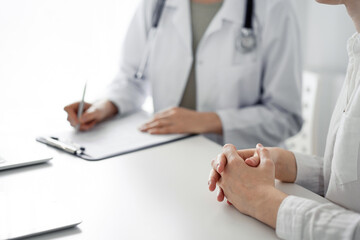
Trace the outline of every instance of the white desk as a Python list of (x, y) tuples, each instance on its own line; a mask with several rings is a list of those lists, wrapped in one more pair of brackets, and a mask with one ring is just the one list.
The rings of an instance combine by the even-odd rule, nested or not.
[[(46, 164), (8, 171), (0, 172), (0, 194), (11, 194), (15, 192), (24, 196), (24, 201), (29, 197), (45, 197), (50, 196), (62, 202), (72, 203), (79, 211), (84, 222), (77, 228), (37, 237), (37, 239), (179, 239), (277, 239), (274, 230), (259, 222), (240, 213), (233, 207), (216, 201), (216, 194), (208, 191), (207, 183), (210, 167), (210, 160), (219, 153), (222, 147), (200, 136), (191, 138), (149, 149), (97, 162), (89, 162), (52, 149), (55, 157), (50, 164)], [(289, 193), (312, 198), (321, 201), (325, 200), (294, 184), (276, 183), (279, 188)]]

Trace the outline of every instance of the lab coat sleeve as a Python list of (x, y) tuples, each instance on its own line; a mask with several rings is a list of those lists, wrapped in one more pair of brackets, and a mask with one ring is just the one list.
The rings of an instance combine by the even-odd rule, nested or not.
[(149, 84), (147, 80), (137, 80), (134, 76), (140, 64), (147, 40), (148, 34), (151, 24), (151, 12), (155, 1), (143, 0), (137, 10), (130, 24), (123, 44), (119, 71), (116, 77), (107, 88), (103, 96), (102, 97), (111, 101), (117, 106), (119, 113), (123, 114), (140, 109), (149, 91)]
[(293, 196), (288, 196), (281, 204), (277, 215), (276, 232), (278, 236), (283, 239), (291, 239), (295, 240), (308, 239), (319, 239), (336, 240), (340, 239), (345, 240), (360, 239), (360, 214), (345, 209), (332, 203), (321, 203), (311, 200)]
[(266, 12), (268, 13), (265, 19), (265, 25), (262, 31), (262, 43), (259, 47), (262, 54), (262, 80), (260, 98), (257, 105), (235, 109), (228, 109), (216, 111), (222, 121), (223, 131), (224, 143), (234, 143), (237, 147), (242, 148), (254, 147), (259, 142), (267, 146), (277, 146), (286, 139), (299, 131), (302, 125), (301, 110), (301, 77), (302, 71), (300, 51), (299, 33), (296, 16), (289, 1), (269, 1), (269, 8)]
[(323, 196), (324, 194), (324, 186), (323, 163), (323, 158), (315, 156), (311, 156), (299, 153), (294, 153), (296, 159), (297, 169), (297, 175), (295, 183), (304, 187), (311, 191)]

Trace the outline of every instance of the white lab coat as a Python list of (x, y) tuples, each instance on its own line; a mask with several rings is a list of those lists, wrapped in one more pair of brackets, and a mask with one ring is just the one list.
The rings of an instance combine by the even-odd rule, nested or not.
[(287, 197), (282, 203), (278, 211), (276, 230), (279, 237), (286, 239), (294, 239), (299, 240), (303, 239), (350, 240), (360, 239), (360, 116), (360, 34), (356, 33), (348, 42), (349, 64), (346, 80), (334, 110), (329, 128), (324, 159), (322, 158), (295, 153), (297, 168), (297, 176), (296, 183), (324, 196), (334, 203), (321, 203), (311, 200), (293, 196)]
[[(274, 146), (298, 132), (301, 126), (301, 63), (298, 24), (292, 6), (288, 0), (256, 0), (256, 17), (254, 22), (258, 46), (256, 50), (246, 55), (235, 49), (237, 36), (243, 25), (245, 0), (225, 0), (222, 7), (212, 21), (198, 46), (196, 59), (197, 111), (210, 111), (218, 114), (222, 122), (224, 136), (206, 135), (221, 144), (230, 142), (241, 148), (254, 147), (256, 143), (260, 142), (268, 146)], [(118, 107), (121, 113), (127, 113), (140, 108), (148, 94), (152, 94), (155, 112), (179, 105), (186, 85), (193, 61), (191, 20), (189, 0), (167, 0), (160, 22), (157, 34), (152, 45), (144, 80), (135, 80), (134, 75), (141, 60), (147, 39), (156, 0), (143, 0), (130, 24), (124, 44), (119, 74), (109, 87), (106, 96), (110, 100)]]

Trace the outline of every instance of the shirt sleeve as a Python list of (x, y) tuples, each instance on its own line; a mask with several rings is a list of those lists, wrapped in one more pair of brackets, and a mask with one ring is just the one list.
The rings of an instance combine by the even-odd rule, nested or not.
[(223, 131), (224, 143), (234, 143), (240, 148), (248, 148), (253, 147), (260, 142), (268, 146), (277, 146), (287, 138), (297, 133), (300, 129), (302, 124), (301, 111), (301, 76), (302, 72), (300, 39), (296, 15), (289, 1), (276, 1), (276, 3), (270, 1), (266, 10), (265, 25), (261, 35), (262, 67), (261, 95), (258, 104), (252, 106), (235, 109), (226, 109), (217, 111), (222, 123)]
[(131, 112), (140, 109), (146, 98), (149, 93), (149, 81), (146, 79), (136, 79), (135, 75), (144, 53), (146, 47), (149, 31), (151, 27), (151, 12), (153, 8), (153, 1), (142, 0), (130, 24), (125, 37), (122, 49), (120, 64), (120, 68), (117, 75), (107, 88), (101, 97), (109, 100), (115, 104), (121, 114)]
[(297, 168), (297, 175), (295, 183), (305, 188), (322, 196), (324, 195), (324, 186), (323, 163), (323, 158), (315, 156), (311, 156), (299, 153), (294, 152), (296, 160)]
[(360, 214), (347, 210), (332, 203), (321, 203), (311, 200), (293, 196), (288, 196), (282, 203), (278, 211), (276, 227), (276, 232), (277, 236), (283, 239), (291, 239), (296, 240), (307, 239), (346, 240), (360, 239)]

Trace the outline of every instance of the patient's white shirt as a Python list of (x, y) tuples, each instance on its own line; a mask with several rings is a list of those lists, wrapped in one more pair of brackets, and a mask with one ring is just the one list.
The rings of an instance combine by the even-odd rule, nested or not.
[(278, 237), (286, 239), (360, 239), (360, 149), (360, 90), (359, 86), (360, 80), (360, 34), (356, 33), (348, 41), (349, 64), (346, 78), (331, 119), (324, 158), (295, 153), (297, 168), (297, 176), (296, 183), (325, 197), (333, 203), (319, 203), (311, 200), (293, 196), (288, 196), (282, 203), (278, 212), (276, 230)]

